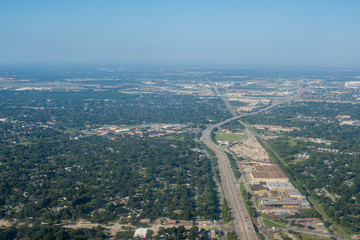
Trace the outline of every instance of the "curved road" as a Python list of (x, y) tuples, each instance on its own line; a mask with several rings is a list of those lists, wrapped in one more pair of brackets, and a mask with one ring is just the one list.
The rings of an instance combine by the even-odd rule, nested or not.
[(240, 239), (257, 240), (257, 236), (252, 223), (250, 217), (242, 200), (239, 184), (229, 182), (236, 179), (231, 169), (229, 160), (226, 154), (215, 145), (211, 140), (211, 133), (214, 128), (221, 125), (218, 123), (208, 128), (204, 131), (202, 135), (201, 140), (205, 145), (215, 153), (218, 160), (220, 175), (221, 182), (223, 186), (225, 195), (229, 206), (234, 224), (235, 231), (237, 235)]
[[(294, 99), (300, 96), (306, 90), (300, 87), (298, 93), (291, 97), (286, 97), (283, 101), (275, 102), (273, 104), (254, 112), (233, 117), (223, 121), (210, 126), (204, 130), (200, 139), (206, 146), (214, 152), (217, 158), (218, 162), (221, 182), (224, 188), (224, 193), (230, 209), (234, 225), (235, 231), (239, 239), (256, 240), (258, 239), (253, 225), (242, 198), (239, 185), (238, 183), (231, 183), (232, 180), (237, 180), (234, 175), (230, 165), (230, 162), (227, 156), (216, 144), (212, 142), (211, 137), (211, 133), (213, 129), (225, 124), (233, 120), (238, 119), (245, 116), (254, 115), (267, 111), (283, 103), (290, 103)], [(231, 112), (231, 106), (227, 106)]]
[(217, 158), (218, 162), (221, 182), (223, 186), (226, 199), (228, 203), (231, 213), (234, 224), (235, 231), (239, 239), (258, 240), (257, 236), (251, 220), (241, 196), (240, 188), (238, 183), (231, 183), (232, 180), (237, 180), (234, 175), (230, 165), (230, 162), (227, 155), (211, 140), (211, 133), (213, 129), (225, 124), (231, 121), (242, 117), (247, 115), (251, 115), (266, 111), (276, 106), (281, 103), (275, 103), (267, 107), (256, 112), (238, 116), (233, 117), (226, 120), (210, 126), (204, 130), (200, 139), (206, 146), (214, 152)]

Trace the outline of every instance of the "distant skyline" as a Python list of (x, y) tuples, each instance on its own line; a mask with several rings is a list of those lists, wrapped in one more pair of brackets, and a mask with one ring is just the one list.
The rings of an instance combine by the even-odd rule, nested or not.
[(165, 1), (151, 0), (124, 1), (114, 0), (94, 1), (90, 0), (62, 1), (33, 1), (15, 0), (13, 1), (0, 1), (0, 64), (165, 64), (256, 65), (271, 66), (360, 67), (360, 0), (339, 1), (326, 1), (314, 0), (294, 1), (290, 0), (276, 1), (231, 1), (200, 1)]

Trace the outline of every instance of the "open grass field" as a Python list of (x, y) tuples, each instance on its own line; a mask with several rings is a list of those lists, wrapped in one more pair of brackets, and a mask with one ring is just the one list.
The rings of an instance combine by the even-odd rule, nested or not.
[(276, 223), (275, 222), (264, 219), (263, 218), (264, 225), (267, 227), (283, 228), (287, 228), (286, 227), (285, 225), (281, 225)]
[(323, 238), (309, 235), (301, 234), (302, 240), (327, 240), (330, 238)]
[(218, 141), (223, 141), (221, 140), (228, 141), (240, 141), (246, 138), (247, 137), (246, 135), (238, 134), (219, 134), (215, 136), (215, 140)]

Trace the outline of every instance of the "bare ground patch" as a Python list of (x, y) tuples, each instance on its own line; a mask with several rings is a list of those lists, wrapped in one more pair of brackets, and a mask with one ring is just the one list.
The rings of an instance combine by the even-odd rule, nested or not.
[(249, 136), (248, 134), (248, 138), (233, 146), (229, 148), (232, 151), (239, 157), (240, 157), (254, 161), (258, 162), (271, 163), (270, 159), (264, 148), (261, 145), (256, 139), (254, 136)]

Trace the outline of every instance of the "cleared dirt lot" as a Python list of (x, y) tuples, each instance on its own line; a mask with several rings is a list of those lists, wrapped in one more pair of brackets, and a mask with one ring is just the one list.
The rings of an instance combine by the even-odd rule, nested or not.
[(248, 138), (243, 140), (239, 143), (229, 148), (232, 151), (239, 157), (242, 157), (246, 159), (258, 162), (270, 163), (271, 162), (268, 155), (264, 149), (256, 139), (256, 138), (248, 134)]

